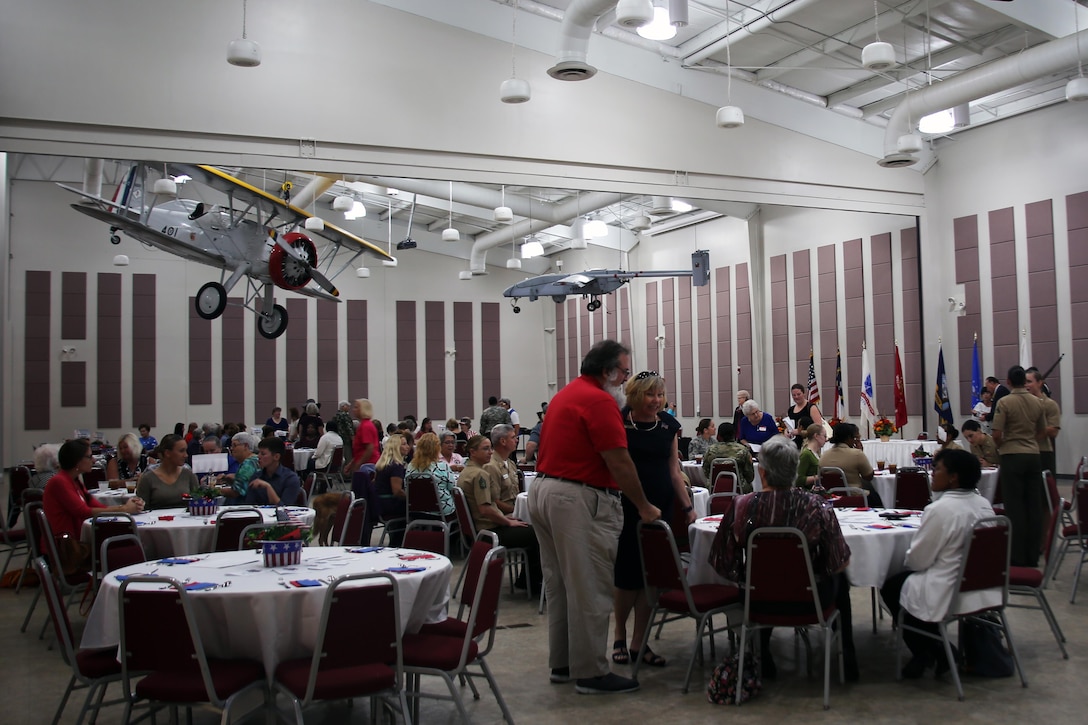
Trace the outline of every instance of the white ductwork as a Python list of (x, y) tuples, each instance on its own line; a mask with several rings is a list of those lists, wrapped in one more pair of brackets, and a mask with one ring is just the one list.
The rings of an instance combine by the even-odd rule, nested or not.
[[(877, 162), (883, 166), (894, 167), (914, 164), (917, 159), (898, 153), (898, 141), (901, 136), (911, 133), (911, 123), (926, 115), (991, 95), (1037, 79), (1076, 67), (1078, 63), (1088, 61), (1088, 29), (1079, 33), (1070, 35), (958, 74), (941, 82), (910, 93), (895, 109), (886, 128), (884, 144), (885, 157)], [(1080, 50), (1078, 59), (1078, 36), (1080, 40)]]
[(312, 205), (314, 201), (332, 187), (336, 180), (323, 176), (316, 176), (300, 191), (294, 194), (291, 198), (291, 204), (297, 208), (304, 209)]
[(103, 160), (91, 158), (85, 160), (84, 164), (83, 185), (83, 191), (88, 194), (97, 197), (101, 197)]
[[(750, 34), (754, 34), (771, 27), (800, 10), (822, 0), (795, 0), (785, 6), (781, 7), (758, 18), (747, 24), (740, 24), (730, 21), (733, 27), (728, 35), (724, 35), (717, 40), (683, 58), (684, 67), (695, 65), (715, 54), (724, 50), (732, 41), (732, 36), (743, 30)], [(777, 20), (771, 17), (776, 14), (779, 16)]]
[(574, 81), (585, 80), (595, 75), (597, 69), (587, 63), (589, 39), (593, 28), (598, 19), (616, 7), (618, 0), (574, 0), (564, 13), (560, 36), (560, 47), (557, 55), (556, 64), (547, 71), (550, 76), (559, 80)]
[[(527, 201), (511, 195), (504, 200), (500, 191), (463, 183), (454, 183), (452, 190), (453, 201), (487, 210), (506, 205), (518, 216), (526, 216), (547, 215), (548, 206), (538, 202), (531, 204)], [(403, 191), (441, 199), (450, 198), (451, 190), (448, 181), (441, 181), (372, 176), (366, 177), (367, 181)]]
[(471, 250), (469, 267), (473, 273), (480, 274), (485, 272), (487, 250), (510, 243), (519, 237), (542, 231), (557, 224), (567, 224), (587, 212), (624, 201), (630, 195), (621, 193), (591, 192), (566, 201), (551, 208), (547, 219), (534, 207), (535, 217), (523, 219), (499, 230), (482, 234), (477, 237)]

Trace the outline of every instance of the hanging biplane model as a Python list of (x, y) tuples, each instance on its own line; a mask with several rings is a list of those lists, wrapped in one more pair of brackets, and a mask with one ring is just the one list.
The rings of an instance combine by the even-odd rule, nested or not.
[(504, 290), (503, 295), (512, 299), (513, 311), (517, 314), (520, 310), (515, 298), (528, 297), (530, 301), (535, 301), (541, 297), (550, 297), (557, 303), (562, 303), (568, 295), (580, 295), (591, 300), (587, 303), (588, 311), (593, 312), (601, 307), (600, 296), (614, 291), (634, 278), (645, 277), (691, 277), (693, 286), (705, 286), (709, 280), (709, 252), (697, 249), (692, 255), (692, 270), (651, 271), (593, 270), (570, 274), (560, 273), (540, 275), (526, 279)]
[[(368, 251), (383, 259), (392, 259), (384, 250), (326, 221), (322, 229), (302, 229), (313, 214), (290, 204), (290, 182), (282, 184), (282, 199), (212, 166), (198, 165), (135, 163), (111, 200), (61, 184), (66, 189), (86, 198), (71, 207), (110, 226), (110, 241), (119, 244), (118, 231), (173, 255), (221, 269), (220, 281), (204, 284), (196, 294), (195, 307), (202, 319), (215, 319), (223, 314), (231, 291), (244, 276), (248, 285), (241, 305), (257, 314), (257, 327), (261, 335), (270, 339), (281, 336), (289, 323), (286, 309), (274, 301), (275, 286), (316, 298), (338, 301), (339, 291), (331, 281)], [(200, 196), (208, 186), (219, 203), (155, 193), (157, 181), (184, 176), (191, 178), (197, 188), (189, 193), (190, 185), (183, 186), (188, 196)], [(321, 255), (324, 270), (318, 269), (319, 251), (309, 232), (322, 236)], [(338, 256), (344, 257), (335, 272), (331, 269)]]

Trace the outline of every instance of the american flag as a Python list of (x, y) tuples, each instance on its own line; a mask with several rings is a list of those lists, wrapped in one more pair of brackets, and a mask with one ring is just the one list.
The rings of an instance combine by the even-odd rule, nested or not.
[(821, 398), (815, 372), (814, 363), (814, 354), (811, 348), (810, 349), (808, 372), (808, 401), (810, 404), (817, 405), (821, 402)]
[(262, 542), (262, 550), (265, 567), (276, 567), (296, 565), (301, 562), (302, 541), (284, 541)]

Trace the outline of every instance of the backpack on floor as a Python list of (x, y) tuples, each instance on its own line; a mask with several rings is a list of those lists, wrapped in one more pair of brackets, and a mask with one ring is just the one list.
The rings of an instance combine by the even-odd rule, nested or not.
[[(739, 660), (737, 654), (733, 652), (715, 667), (707, 687), (708, 701), (714, 704), (736, 705)], [(762, 688), (760, 663), (750, 650), (744, 654), (740, 702), (745, 702), (756, 696)]]

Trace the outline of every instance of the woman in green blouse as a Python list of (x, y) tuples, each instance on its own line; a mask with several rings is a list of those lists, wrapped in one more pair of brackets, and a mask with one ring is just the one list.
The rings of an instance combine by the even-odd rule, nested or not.
[(801, 449), (799, 466), (795, 485), (802, 488), (811, 489), (818, 480), (820, 464), (819, 460), (822, 449), (827, 441), (826, 432), (822, 424), (812, 424), (805, 429), (804, 445)]

